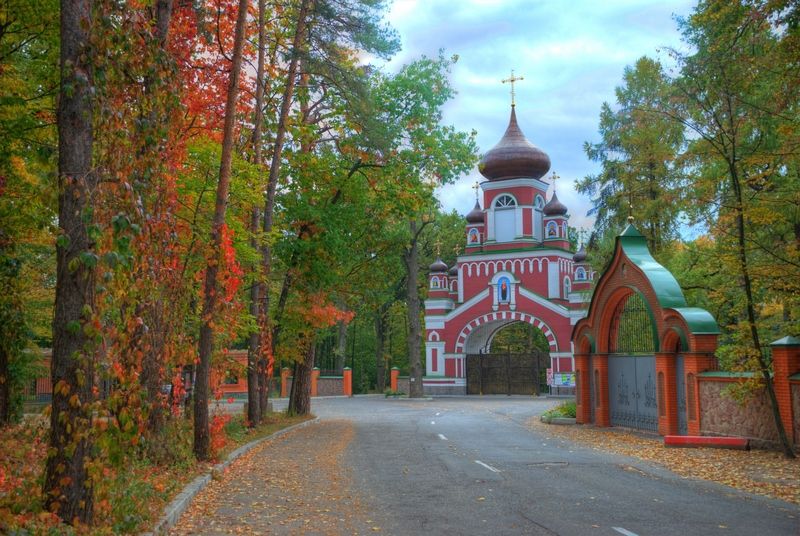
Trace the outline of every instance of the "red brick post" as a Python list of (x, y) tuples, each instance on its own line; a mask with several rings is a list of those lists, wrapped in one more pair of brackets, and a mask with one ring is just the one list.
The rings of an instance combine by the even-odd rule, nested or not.
[(399, 369), (392, 366), (390, 374), (390, 387), (391, 391), (395, 392), (399, 391), (398, 390)]
[(701, 405), (699, 388), (698, 373), (715, 369), (717, 361), (713, 354), (699, 353), (684, 353), (684, 367), (686, 392), (687, 430), (687, 435), (700, 435), (701, 425), (700, 414), (701, 416)]
[(677, 389), (676, 376), (676, 356), (674, 353), (660, 352), (655, 354), (656, 368), (656, 386), (658, 418), (658, 433), (661, 435), (677, 435), (678, 429)]
[(309, 396), (314, 397), (318, 396), (318, 381), (320, 374), (320, 369), (317, 367), (313, 367), (311, 375), (311, 392)]
[(352, 384), (352, 370), (348, 367), (343, 368), (343, 392), (344, 396), (353, 397)]
[(800, 438), (793, 437), (793, 413), (791, 388), (788, 377), (800, 372), (800, 338), (788, 336), (771, 343), (774, 375), (774, 387), (782, 422), (788, 436), (792, 443), (797, 444)]
[(593, 354), (593, 373), (592, 385), (595, 390), (595, 425), (602, 427), (610, 427), (609, 393), (608, 370), (608, 354)]
[(288, 382), (290, 371), (290, 369), (284, 366), (281, 370), (280, 378), (281, 376), (281, 398), (286, 398), (288, 395)]
[(589, 355), (587, 354), (574, 354), (576, 381), (576, 422), (583, 424), (591, 422), (591, 409)]

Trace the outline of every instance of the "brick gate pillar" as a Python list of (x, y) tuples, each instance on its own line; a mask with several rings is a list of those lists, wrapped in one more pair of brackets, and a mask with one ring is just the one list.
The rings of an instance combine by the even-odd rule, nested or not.
[(390, 374), (390, 387), (391, 391), (395, 393), (398, 391), (398, 387), (399, 371), (398, 367), (392, 367)]
[(602, 427), (610, 426), (609, 392), (608, 371), (608, 354), (593, 354), (592, 388), (594, 389), (595, 405), (595, 425)]
[(791, 387), (789, 381), (789, 377), (800, 372), (800, 338), (788, 336), (771, 343), (774, 375), (774, 387), (782, 422), (788, 436), (794, 445), (800, 442), (800, 438), (794, 436), (792, 397)]
[(716, 358), (713, 354), (703, 353), (683, 353), (684, 359), (684, 368), (686, 392), (687, 424), (687, 435), (700, 435), (701, 425), (701, 403), (699, 389), (698, 373), (717, 369), (717, 362)]
[(320, 369), (317, 367), (313, 367), (311, 375), (311, 391), (310, 396), (314, 397), (318, 396), (318, 382), (320, 374)]
[(343, 396), (353, 397), (352, 380), (352, 370), (348, 367), (343, 368)]
[(590, 354), (575, 354), (574, 356), (576, 379), (576, 422), (583, 424), (591, 422), (591, 410), (589, 355)]
[(288, 396), (288, 381), (290, 373), (290, 369), (284, 366), (281, 370), (280, 378), (281, 376), (281, 398), (284, 398)]
[(659, 352), (655, 354), (657, 382), (658, 431), (659, 435), (678, 435), (677, 383), (676, 385), (676, 353)]

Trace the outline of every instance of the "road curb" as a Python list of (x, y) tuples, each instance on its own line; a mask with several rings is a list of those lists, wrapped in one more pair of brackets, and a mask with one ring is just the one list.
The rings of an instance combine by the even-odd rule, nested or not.
[(230, 464), (253, 448), (265, 441), (277, 438), (291, 431), (317, 423), (321, 419), (317, 418), (299, 423), (275, 432), (265, 437), (254, 440), (238, 448), (229, 454), (225, 461), (213, 466), (209, 472), (197, 477), (182, 490), (164, 509), (164, 514), (156, 524), (151, 532), (144, 532), (140, 536), (151, 536), (163, 534), (175, 525), (192, 500), (211, 480), (213, 475), (223, 472)]

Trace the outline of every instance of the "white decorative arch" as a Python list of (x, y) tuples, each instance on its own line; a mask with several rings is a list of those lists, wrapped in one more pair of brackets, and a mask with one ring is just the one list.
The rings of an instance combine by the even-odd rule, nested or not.
[(470, 334), (482, 325), (493, 323), (498, 323), (509, 324), (516, 321), (525, 322), (541, 330), (548, 341), (551, 353), (558, 353), (558, 345), (557, 340), (553, 331), (543, 320), (527, 313), (512, 311), (504, 311), (485, 314), (474, 319), (466, 324), (457, 337), (456, 342), (455, 351), (459, 353), (463, 352), (465, 345)]
[(497, 208), (499, 202), (505, 198), (511, 198), (509, 199), (514, 202), (510, 204), (505, 204), (500, 208), (515, 207), (519, 206), (519, 203), (516, 197), (512, 194), (508, 192), (504, 192), (497, 195), (493, 200), (491, 204), (492, 208)]
[(428, 341), (435, 342), (436, 342), (440, 341), (440, 337), (437, 331), (431, 331), (428, 337)]

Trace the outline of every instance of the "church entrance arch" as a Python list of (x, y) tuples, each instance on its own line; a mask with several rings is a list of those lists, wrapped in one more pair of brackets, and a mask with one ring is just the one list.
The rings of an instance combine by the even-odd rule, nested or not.
[(481, 328), (471, 331), (467, 339), (466, 347), (475, 351), (466, 353), (466, 384), (467, 394), (537, 395), (547, 390), (547, 369), (550, 363), (550, 344), (545, 331), (552, 332), (544, 323), (538, 322), (534, 325), (535, 317), (531, 317), (533, 321), (509, 320), (491, 321), (481, 325)]

